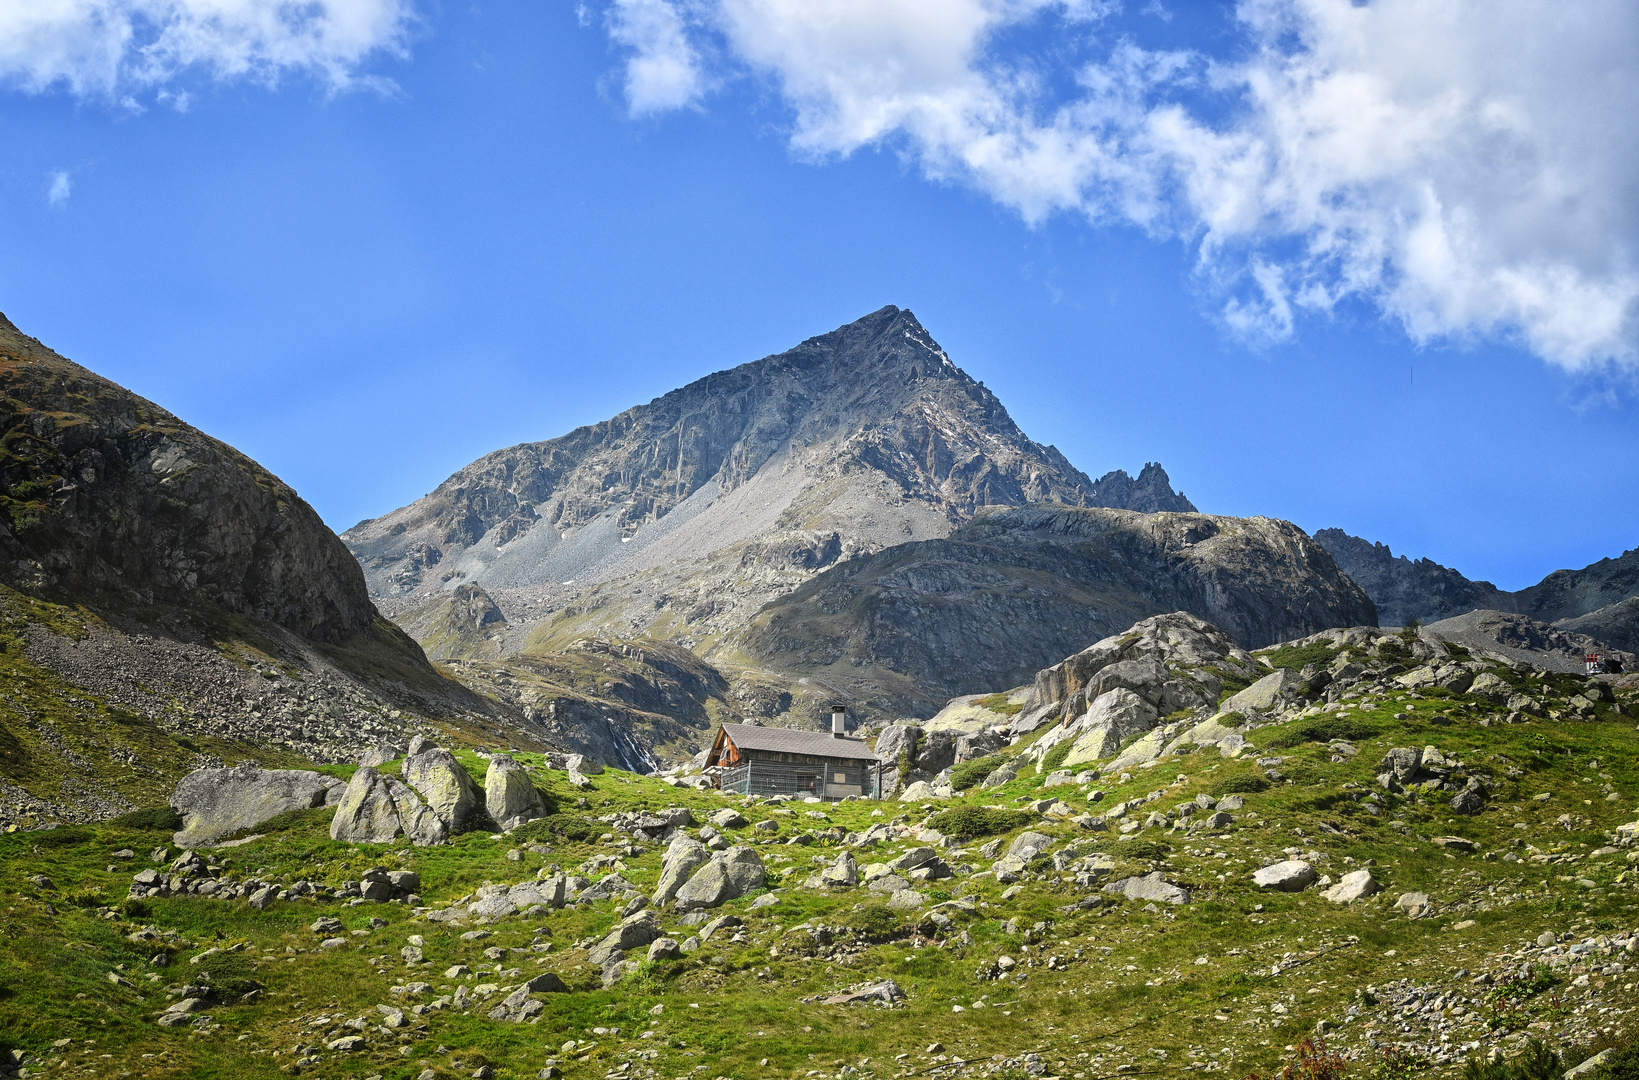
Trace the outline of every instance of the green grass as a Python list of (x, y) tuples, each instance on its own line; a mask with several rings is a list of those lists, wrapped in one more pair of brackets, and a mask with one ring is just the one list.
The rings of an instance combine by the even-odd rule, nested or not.
[[(619, 914), (608, 903), (498, 921), (481, 943), (398, 906), (279, 901), (265, 911), (199, 897), (124, 902), (128, 880), (170, 836), (156, 815), (0, 837), (0, 1040), (46, 1058), (44, 1075), (286, 1077), (297, 1045), (321, 1047), (310, 1077), (468, 1076), (485, 1063), (507, 1077), (530, 1077), (552, 1058), (571, 1080), (599, 1080), (625, 1060), (633, 1080), (687, 1076), (804, 1080), (810, 1073), (885, 1078), (935, 1067), (926, 1047), (937, 1040), (953, 1058), (1040, 1053), (1052, 1076), (1111, 1076), (1123, 1065), (1183, 1072), (1192, 1047), (1208, 1051), (1225, 1078), (1277, 1071), (1319, 1019), (1339, 1024), (1360, 990), (1404, 979), (1450, 986), (1456, 969), (1499, 971), (1495, 957), (1550, 929), (1635, 928), (1639, 889), (1622, 856), (1592, 857), (1610, 828), (1632, 818), (1639, 793), (1639, 735), (1632, 720), (1604, 710), (1594, 720), (1479, 726), (1493, 716), (1468, 703), (1399, 694), (1352, 707), (1374, 730), (1345, 761), (1312, 740), (1284, 748), (1286, 782), (1269, 784), (1252, 764), (1290, 724), (1251, 730), (1254, 749), (1239, 761), (1199, 753), (1101, 782), (1102, 807), (1164, 793), (1135, 812), (1171, 808), (1201, 793), (1247, 792), (1247, 807), (1228, 830), (1188, 834), (1146, 829), (1133, 840), (1015, 809), (1041, 792), (1034, 774), (924, 811), (904, 803), (750, 805), (610, 769), (582, 794), (531, 754), (520, 755), (559, 814), (506, 838), (468, 832), (441, 848), (331, 843), (325, 810), (288, 816), (258, 841), (215, 853), (229, 873), (340, 884), (375, 866), (416, 869), (429, 905), (442, 908), (488, 882), (519, 882), (558, 865), (573, 872), (594, 855), (619, 857), (623, 874), (646, 890), (658, 879), (663, 844), (630, 856), (599, 840), (612, 812), (686, 805), (700, 818), (728, 802), (781, 824), (777, 838), (757, 847), (780, 881), (773, 905), (753, 910), (749, 896), (726, 907), (746, 920), (744, 944), (716, 937), (700, 950), (605, 990), (574, 943), (608, 930)], [(843, 850), (824, 838), (809, 846), (781, 842), (794, 834), (896, 821), (975, 837), (944, 853), (949, 863), (983, 865), (976, 842), (1031, 828), (1115, 858), (1118, 875), (1155, 869), (1195, 891), (1192, 904), (1150, 912), (1137, 902), (1073, 908), (1091, 894), (1042, 859), (1010, 901), (990, 877), (957, 877), (926, 886), (931, 898), (965, 896), (972, 904), (941, 906), (946, 928), (863, 889), (818, 893), (795, 884)], [(539, 940), (553, 949), (505, 959), (526, 973), (557, 970), (574, 992), (547, 996), (539, 1023), (517, 1027), (488, 1022), (482, 1009), (419, 1016), (401, 1035), (370, 1031), (368, 1050), (347, 1057), (321, 1048), (410, 977), (453, 988), (447, 966), (486, 964), (483, 948), (526, 949)], [(1374, 785), (1375, 764), (1390, 747), (1433, 744), (1494, 778), (1488, 811), (1458, 820), (1441, 793), (1393, 795)], [(1259, 892), (1248, 875), (1289, 848), (1322, 850), (1332, 876), (1370, 859), (1386, 893), (1356, 906), (1336, 907), (1317, 895)], [(1559, 1023), (1572, 1000), (1567, 971), (1556, 985), (1503, 984), (1473, 1025)], [(154, 1025), (171, 988), (207, 971), (224, 985), (214, 1033)], [(903, 1009), (841, 1008), (802, 1001), (890, 974), (910, 996)], [(1433, 917), (1411, 920), (1391, 906), (1402, 891), (1428, 891), (1442, 906)], [(341, 919), (348, 947), (324, 952), (308, 926), (321, 914)], [(1517, 836), (1575, 864), (1503, 863)], [(1351, 1074), (1402, 1080), (1420, 1070), (1362, 1054)], [(979, 972), (1004, 954), (1020, 961), (1025, 981), (979, 981)], [(429, 968), (407, 971), (398, 952), (410, 934), (423, 935)], [(1473, 839), (1481, 853), (1459, 857), (1425, 839), (1450, 833)], [(862, 863), (889, 859), (916, 839), (854, 852)], [(1631, 1009), (1639, 1000), (1613, 979), (1604, 1004)], [(995, 833), (949, 828), (947, 818), (1007, 825)], [(1335, 1045), (1363, 1048), (1360, 1026), (1343, 1024)], [(145, 925), (173, 935), (146, 944), (128, 939)], [(478, 778), (485, 763), (464, 751), (457, 757)], [(52, 878), (52, 891), (27, 883), (23, 870)], [(223, 949), (200, 967), (187, 960), (210, 947)], [(1383, 801), (1377, 815), (1358, 796), (1370, 790)], [(1075, 805), (1080, 791), (1054, 790)]]
[(979, 699), (974, 704), (978, 706), (1008, 717), (1016, 716), (1024, 709), (1024, 702), (1011, 702), (1009, 693), (995, 693)]
[(1257, 654), (1273, 667), (1298, 671), (1308, 666), (1325, 667), (1330, 665), (1344, 650), (1322, 642), (1301, 646), (1282, 646)]
[(1304, 720), (1296, 721), (1283, 726), (1266, 744), (1270, 748), (1286, 749), (1306, 743), (1330, 742), (1336, 740), (1352, 741), (1373, 738), (1380, 730), (1375, 724), (1350, 717), (1340, 717), (1333, 714)]

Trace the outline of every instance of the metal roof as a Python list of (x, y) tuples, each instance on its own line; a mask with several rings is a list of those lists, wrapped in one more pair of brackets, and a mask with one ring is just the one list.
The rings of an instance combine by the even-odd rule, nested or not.
[(864, 739), (852, 736), (837, 737), (829, 733), (745, 724), (723, 724), (722, 731), (740, 750), (762, 750), (847, 759), (882, 760), (869, 748)]

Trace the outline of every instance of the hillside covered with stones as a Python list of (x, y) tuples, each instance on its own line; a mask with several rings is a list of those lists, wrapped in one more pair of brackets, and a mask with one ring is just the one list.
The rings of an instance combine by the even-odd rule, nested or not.
[[(803, 1078), (1098, 1076), (1180, 1071), (1237, 1077), (1276, 1070), (1318, 1034), (1335, 1069), (1353, 1076), (1452, 1076), (1488, 1055), (1553, 1054), (1559, 1070), (1623, 1039), (1635, 1005), (1638, 760), (1633, 679), (1560, 674), (1423, 635), (1348, 627), (1248, 652), (1213, 624), (1176, 612), (1154, 617), (1044, 667), (1027, 689), (960, 702), (919, 729), (898, 762), (920, 774), (891, 802), (749, 799), (697, 788), (692, 775), (644, 776), (526, 752), (488, 757), (426, 745), (334, 778), (247, 780), (260, 808), (206, 848), (178, 851), (172, 830), (201, 828), (198, 801), (178, 798), (184, 816), (151, 815), (0, 838), (6, 865), (28, 864), (8, 888), (0, 981), (40, 990), (0, 996), (13, 1070), (88, 1075), (166, 1071), (243, 1076), (525, 1076), (654, 1079), (692, 1074)], [(944, 730), (972, 756), (940, 764), (922, 756)], [(1142, 704), (1158, 712), (1152, 727), (1097, 736)], [(399, 824), (373, 841), (348, 839), (388, 809)], [(426, 814), (450, 827), (444, 837), (417, 835)]]

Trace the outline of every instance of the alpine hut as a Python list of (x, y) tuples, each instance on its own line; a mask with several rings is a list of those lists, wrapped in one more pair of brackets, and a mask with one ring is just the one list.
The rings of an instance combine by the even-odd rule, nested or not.
[(835, 801), (848, 797), (880, 798), (881, 788), (881, 761), (862, 738), (845, 734), (843, 709), (833, 708), (832, 732), (828, 733), (745, 724), (723, 724), (707, 756), (707, 768), (715, 770), (721, 790), (766, 796), (784, 794)]

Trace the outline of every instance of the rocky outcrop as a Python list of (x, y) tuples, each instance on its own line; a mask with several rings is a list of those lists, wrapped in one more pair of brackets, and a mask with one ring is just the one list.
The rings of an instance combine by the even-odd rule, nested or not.
[(504, 654), (509, 623), (491, 596), (478, 583), (466, 582), (396, 615), (395, 621), (420, 644), (430, 659), (443, 660), (454, 658), (493, 658)]
[(1044, 507), (990, 510), (944, 540), (907, 544), (835, 567), (766, 609), (728, 643), (769, 668), (832, 680), (860, 698), (906, 713), (928, 715), (954, 696), (1019, 685), (1048, 664), (1152, 614), (1185, 610), (1215, 625), (1243, 648), (1258, 647), (1332, 626), (1376, 622), (1370, 599), (1298, 527), (1269, 519)]
[(489, 815), (502, 830), (510, 830), (523, 823), (546, 816), (545, 806), (526, 769), (508, 754), (497, 754), (490, 761), (485, 782), (485, 802)]
[(1577, 617), (1562, 620), (1555, 624), (1555, 628), (1569, 635), (1585, 635), (1616, 649), (1639, 654), (1639, 596), (1626, 599)]
[(691, 875), (688, 880), (675, 894), (675, 906), (682, 911), (715, 907), (729, 900), (735, 899), (763, 886), (767, 875), (764, 866), (756, 850), (746, 846), (736, 846), (716, 854)]
[(170, 804), (183, 818), (183, 828), (174, 834), (173, 841), (183, 847), (205, 846), (291, 811), (316, 808), (338, 803), (345, 784), (340, 779), (315, 772), (296, 770), (266, 770), (248, 764), (229, 768), (203, 768), (186, 775), (171, 795)]
[(369, 626), (374, 614), (362, 573), (343, 545), (295, 491), (243, 454), (193, 428), (158, 406), (54, 353), (0, 318), (0, 509), (0, 577), (24, 591), (85, 601), (101, 599), (121, 607), (137, 602), (188, 605), (205, 604), (273, 623), (313, 640), (338, 641)]
[(1480, 610), (1429, 624), (1421, 629), (1421, 635), (1438, 641), (1456, 643), (1478, 653), (1568, 673), (1584, 673), (1586, 654), (1593, 652), (1610, 652), (1608, 645), (1589, 636), (1535, 620), (1527, 616), (1499, 611)]

